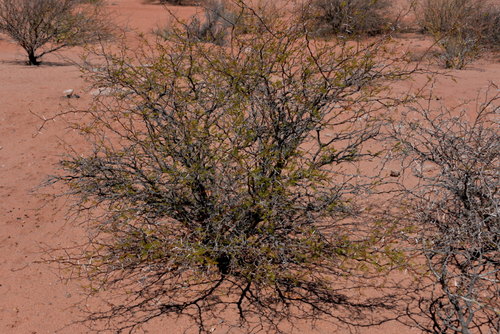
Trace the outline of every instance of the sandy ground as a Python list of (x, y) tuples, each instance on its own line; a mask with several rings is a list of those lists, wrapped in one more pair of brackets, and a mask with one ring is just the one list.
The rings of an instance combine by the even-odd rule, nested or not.
[[(80, 326), (65, 327), (78, 318), (78, 311), (70, 306), (80, 299), (80, 289), (74, 283), (60, 281), (57, 270), (39, 262), (44, 256), (42, 251), (45, 244), (53, 247), (70, 245), (82, 238), (84, 232), (78, 228), (64, 224), (64, 211), (57, 209), (65, 205), (59, 201), (49, 201), (51, 189), (36, 189), (51, 173), (55, 173), (57, 163), (64, 151), (63, 142), (76, 144), (75, 137), (62, 120), (48, 122), (42, 131), (37, 131), (41, 124), (41, 117), (49, 117), (66, 108), (68, 101), (62, 95), (63, 91), (71, 88), (82, 97), (70, 100), (75, 107), (84, 107), (91, 98), (78, 70), (57, 56), (48, 56), (41, 67), (31, 67), (24, 65), (24, 56), (21, 49), (9, 41), (6, 36), (0, 36), (0, 333), (11, 334), (74, 333), (87, 333), (86, 329)], [(453, 104), (476, 97), (478, 90), (485, 89), (491, 81), (500, 84), (500, 65), (493, 57), (479, 59), (465, 70), (450, 72), (455, 78), (439, 78), (434, 93), (449, 104)], [(150, 31), (166, 20), (167, 15), (159, 6), (142, 4), (140, 0), (115, 0), (110, 2), (114, 13), (112, 17), (120, 23), (141, 31)], [(151, 326), (149, 333), (180, 333), (185, 324), (168, 320)], [(383, 328), (367, 330), (363, 333), (417, 333), (396, 324), (389, 324)], [(422, 46), (425, 40), (402, 38), (402, 46), (412, 44)], [(65, 56), (76, 59), (79, 51), (75, 49), (65, 52)], [(301, 333), (330, 333), (328, 329), (306, 330)], [(185, 7), (180, 9), (180, 15), (189, 15), (191, 9)]]

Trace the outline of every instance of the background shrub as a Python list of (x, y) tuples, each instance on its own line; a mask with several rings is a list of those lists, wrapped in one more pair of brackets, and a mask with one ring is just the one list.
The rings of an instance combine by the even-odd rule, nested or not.
[(385, 11), (391, 3), (387, 0), (311, 0), (308, 5), (306, 11), (307, 18), (311, 21), (320, 34), (326, 34), (330, 33), (343, 34), (363, 34), (374, 35), (382, 32), (390, 25), (390, 21)]
[(201, 1), (199, 0), (145, 0), (145, 2), (149, 3), (153, 3), (170, 5), (181, 6), (192, 5), (196, 5), (200, 4)]
[(441, 58), (445, 67), (461, 69), (467, 64), (475, 58), (482, 49), (496, 49), (500, 44), (500, 8), (491, 3), (477, 0), (423, 0), (419, 11), (421, 19), (419, 23), (423, 32), (430, 33), (434, 38), (442, 50)]
[(68, 47), (80, 45), (109, 37), (110, 30), (101, 17), (99, 9), (99, 1), (65, 0), (0, 0), (0, 32), (6, 33), (26, 51), (29, 65), (38, 65), (42, 56)]
[(424, 32), (435, 33), (439, 32), (444, 33), (449, 32), (465, 24), (469, 24), (473, 19), (477, 19), (481, 12), (481, 3), (475, 0), (423, 0), (418, 17), (420, 17), (419, 24)]
[(500, 6), (495, 6), (491, 5), (484, 13), (483, 18), (483, 45), (490, 48), (495, 49), (500, 49)]
[(194, 42), (203, 42), (212, 43), (220, 46), (225, 44), (231, 27), (236, 27), (240, 22), (242, 18), (237, 12), (235, 8), (231, 8), (227, 2), (220, 0), (209, 0), (204, 2), (201, 15), (199, 14), (192, 16), (190, 20), (186, 23), (178, 24), (168, 24), (165, 28), (157, 33), (167, 39), (172, 35), (182, 36)]

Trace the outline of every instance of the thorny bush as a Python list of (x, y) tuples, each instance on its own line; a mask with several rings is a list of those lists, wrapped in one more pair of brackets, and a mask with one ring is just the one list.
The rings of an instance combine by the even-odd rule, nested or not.
[(438, 110), (429, 104), (413, 108), (395, 125), (393, 133), (396, 143), (395, 150), (404, 165), (403, 169), (411, 172), (416, 184), (405, 187), (401, 206), (406, 209), (405, 221), (416, 229), (415, 239), (417, 253), (425, 257), (428, 276), (419, 277), (413, 294), (409, 293), (410, 303), (407, 323), (429, 333), (497, 333), (500, 329), (500, 217), (500, 172), (499, 97), (497, 93), (478, 102), (475, 109), (470, 103), (459, 108)]
[[(379, 111), (402, 100), (380, 97), (385, 82), (403, 78), (407, 72), (396, 67), (380, 41), (366, 45), (316, 42), (310, 39), (305, 28), (293, 18), (286, 17), (242, 34), (234, 34), (226, 47), (193, 41), (180, 26), (175, 33), (155, 42), (143, 41), (143, 47), (112, 52), (103, 47), (91, 60), (102, 59), (101, 67), (89, 63), (87, 75), (94, 86), (101, 89), (91, 108), (83, 112), (88, 124), (77, 125), (94, 149), (90, 154), (77, 152), (60, 163), (64, 171), (54, 180), (64, 182), (78, 203), (73, 209), (88, 225), (91, 236), (82, 253), (71, 252), (57, 261), (69, 266), (91, 284), (90, 291), (99, 295), (112, 291), (107, 309), (90, 310), (89, 322), (104, 329), (133, 330), (157, 317), (185, 315), (192, 318), (202, 333), (215, 326), (243, 326), (247, 332), (279, 332), (294, 324), (294, 319), (328, 319), (340, 326), (365, 326), (384, 321), (372, 312), (392, 307), (390, 296), (372, 292), (370, 297), (356, 292), (377, 283), (363, 278), (374, 277), (401, 260), (400, 253), (380, 244), (391, 239), (379, 228), (368, 228), (361, 209), (380, 181), (375, 168), (361, 170), (359, 165), (377, 158), (378, 152), (368, 147), (380, 131)], [(233, 324), (224, 315), (236, 311), (237, 320)], [(243, 10), (256, 15), (251, 9), (241, 4)]]
[(112, 37), (112, 31), (103, 18), (99, 1), (79, 0), (0, 0), (0, 32), (6, 33), (10, 37), (24, 49), (27, 55), (29, 65), (40, 65), (40, 59), (45, 55), (65, 48), (83, 45)]

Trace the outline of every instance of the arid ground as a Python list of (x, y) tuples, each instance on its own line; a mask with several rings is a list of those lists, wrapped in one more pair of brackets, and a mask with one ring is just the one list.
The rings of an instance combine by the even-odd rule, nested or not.
[[(84, 230), (64, 222), (64, 200), (48, 201), (57, 190), (37, 187), (56, 171), (56, 163), (65, 152), (65, 142), (78, 146), (74, 134), (61, 119), (50, 121), (39, 131), (43, 118), (49, 118), (68, 107), (68, 101), (75, 107), (85, 108), (92, 96), (80, 76), (78, 68), (70, 64), (67, 58), (76, 60), (81, 51), (77, 48), (66, 51), (61, 55), (51, 55), (44, 58), (44, 63), (38, 67), (25, 66), (25, 57), (21, 49), (4, 35), (0, 35), (0, 334), (86, 333), (87, 329), (79, 325), (69, 325), (79, 318), (79, 310), (71, 306), (82, 299), (81, 290), (74, 282), (61, 281), (58, 269), (40, 261), (46, 257), (43, 251), (45, 247), (70, 246), (84, 236)], [(465, 70), (447, 72), (449, 76), (438, 78), (435, 90), (436, 96), (450, 106), (468, 99), (473, 99), (492, 82), (500, 86), (500, 64), (498, 56), (488, 54), (470, 64)], [(165, 22), (167, 14), (160, 6), (153, 4), (144, 4), (139, 0), (109, 0), (109, 6), (114, 13), (111, 17), (121, 24), (137, 30), (147, 32)], [(181, 333), (186, 324), (181, 321), (166, 320), (149, 325), (148, 333)], [(410, 48), (423, 50), (429, 43), (425, 36), (416, 34), (399, 36), (402, 50)], [(415, 333), (419, 332), (396, 324), (388, 324), (382, 328), (365, 330), (365, 333)], [(72, 89), (82, 98), (68, 100), (63, 97), (63, 90)], [(328, 329), (304, 329), (302, 333), (327, 333)], [(193, 8), (181, 7), (182, 15), (188, 15)]]

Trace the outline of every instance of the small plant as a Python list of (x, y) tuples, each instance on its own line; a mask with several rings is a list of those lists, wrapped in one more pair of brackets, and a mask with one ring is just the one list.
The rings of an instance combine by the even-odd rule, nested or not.
[(389, 20), (385, 12), (390, 3), (388, 0), (311, 0), (306, 7), (305, 12), (305, 18), (311, 21), (316, 30), (321, 34), (335, 33), (336, 34), (364, 34), (373, 35), (383, 32), (389, 25)]
[(109, 28), (101, 18), (98, 1), (66, 0), (0, 0), (0, 32), (6, 33), (26, 51), (29, 65), (39, 65), (41, 56), (69, 47), (81, 45), (104, 38), (108, 38), (110, 34)]

